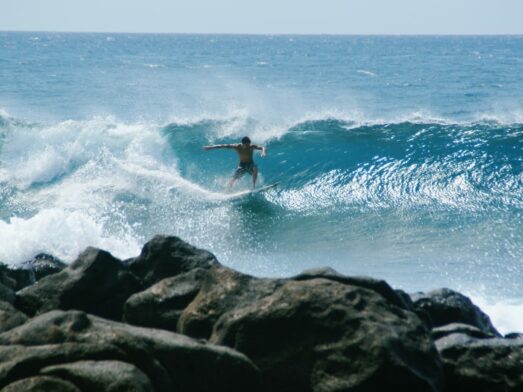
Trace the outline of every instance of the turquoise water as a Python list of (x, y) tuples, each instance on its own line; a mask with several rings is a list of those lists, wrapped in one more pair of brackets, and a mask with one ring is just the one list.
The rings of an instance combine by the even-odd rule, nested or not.
[[(466, 292), (488, 308), (505, 328), (522, 325), (513, 311), (523, 304), (523, 36), (478, 37), (272, 36), (4, 33), (0, 34), (0, 260), (16, 265), (43, 250), (71, 262), (86, 245), (101, 246), (121, 258), (137, 255), (143, 243), (157, 233), (174, 234), (215, 253), (221, 262), (254, 275), (287, 276), (307, 268), (329, 265), (346, 274), (369, 275), (387, 280), (396, 287), (412, 291), (446, 286)], [(236, 142), (245, 135), (268, 148), (267, 158), (255, 157), (261, 171), (260, 184), (281, 183), (275, 190), (237, 202), (224, 201), (223, 188), (238, 163), (234, 153), (224, 150), (202, 151), (203, 144)], [(249, 187), (248, 177), (238, 184), (237, 190)]]

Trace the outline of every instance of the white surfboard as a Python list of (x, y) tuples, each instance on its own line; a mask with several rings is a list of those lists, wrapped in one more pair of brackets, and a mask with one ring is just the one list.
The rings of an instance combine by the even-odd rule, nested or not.
[(239, 192), (235, 193), (229, 194), (227, 199), (230, 200), (236, 200), (241, 199), (250, 195), (254, 195), (257, 194), (264, 192), (277, 186), (280, 183), (272, 183), (274, 184), (267, 185), (262, 187), (244, 191)]

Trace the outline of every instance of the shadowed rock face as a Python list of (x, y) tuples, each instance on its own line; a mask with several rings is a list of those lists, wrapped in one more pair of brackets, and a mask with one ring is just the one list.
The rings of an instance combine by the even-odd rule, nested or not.
[(75, 385), (59, 378), (46, 376), (37, 376), (22, 379), (14, 382), (2, 389), (2, 392), (19, 392), (23, 391), (40, 392), (48, 391), (51, 392), (82, 392)]
[(264, 297), (272, 294), (284, 281), (280, 279), (260, 279), (223, 267), (218, 267), (210, 270), (206, 273), (197, 296), (183, 311), (178, 322), (177, 327), (179, 332), (194, 337), (209, 339), (216, 323), (221, 317), (226, 317), (230, 313), (246, 305), (255, 302)]
[(410, 295), (413, 301), (415, 311), (421, 314), (428, 314), (432, 323), (432, 327), (438, 327), (454, 323), (461, 323), (471, 325), (490, 335), (501, 336), (492, 324), (488, 316), (475, 306), (469, 298), (455, 291), (448, 289), (440, 289), (425, 293), (419, 293)]
[(34, 284), (37, 281), (43, 277), (60, 271), (66, 267), (65, 263), (64, 263), (50, 255), (44, 254), (43, 253), (37, 255), (32, 259), (13, 269), (10, 268), (6, 265), (0, 264), (0, 300), (6, 300), (6, 288), (10, 290), (17, 291)]
[[(365, 278), (342, 279), (339, 275), (335, 279), (325, 278), (322, 270), (316, 278), (311, 271), (297, 279), (260, 279), (220, 266), (204, 270), (195, 270), (160, 282), (145, 291), (130, 298), (125, 307), (125, 319), (148, 327), (162, 319), (164, 326), (190, 336), (208, 339), (215, 343), (232, 347), (245, 353), (262, 371), (263, 391), (311, 391), (380, 390), (387, 386), (408, 387), (416, 391), (436, 391), (441, 389), (442, 369), (428, 330), (415, 314), (405, 309), (402, 301), (386, 283)], [(377, 287), (377, 291), (353, 285), (361, 281), (366, 287)]]
[(463, 333), (455, 333), (436, 340), (437, 348), (443, 360), (448, 387), (447, 391), (456, 392), (468, 390), (480, 392), (492, 392), (523, 391), (523, 339), (507, 339), (499, 338), (479, 339)]
[(96, 391), (123, 391), (150, 392), (154, 391), (153, 385), (147, 376), (139, 369), (133, 365), (120, 361), (104, 360), (106, 361), (79, 361), (67, 364), (63, 364), (46, 367), (41, 370), (41, 374), (53, 375), (64, 380), (69, 381), (83, 390)]
[(17, 285), (17, 284), (16, 280), (11, 276), (12, 269), (11, 271), (7, 265), (0, 263), (0, 284), (6, 287), (11, 290), (15, 290)]
[(13, 328), (26, 322), (28, 318), (25, 314), (16, 309), (9, 303), (0, 300), (0, 332), (3, 332)]
[(438, 357), (427, 330), (417, 316), (388, 303), (383, 297), (367, 289), (321, 279), (312, 279), (303, 282), (289, 281), (279, 287), (272, 294), (225, 315), (216, 323), (211, 342), (227, 345), (243, 352), (253, 360), (262, 371), (264, 389), (286, 391), (332, 391), (353, 390), (364, 391), (389, 390), (441, 391), (442, 370)]
[[(198, 293), (202, 285), (208, 270), (197, 268), (189, 272), (170, 278), (163, 279), (148, 289), (133, 295), (126, 302), (124, 308), (124, 320), (131, 324), (149, 327), (166, 329), (174, 332), (178, 331), (178, 321), (184, 310), (193, 300)], [(207, 334), (210, 335), (210, 329)]]
[(0, 263), (0, 284), (1, 284), (14, 291), (19, 290), (34, 283), (35, 281), (35, 275), (33, 269), (21, 268), (17, 268), (11, 269), (6, 265)]
[(129, 390), (117, 388), (127, 385), (141, 386), (138, 390), (169, 391), (175, 390), (186, 391), (256, 391), (258, 386), (258, 371), (246, 357), (230, 349), (196, 341), (184, 336), (160, 330), (139, 328), (107, 320), (76, 311), (53, 311), (34, 318), (25, 324), (0, 335), (0, 388), (21, 380), (42, 375), (57, 377), (73, 384), (82, 390), (89, 390), (105, 379), (114, 380), (101, 390)]
[(412, 303), (408, 295), (398, 290), (393, 290), (385, 281), (375, 279), (368, 277), (354, 277), (346, 276), (329, 267), (319, 268), (320, 269), (307, 270), (292, 278), (294, 280), (302, 281), (312, 279), (322, 278), (349, 285), (365, 288), (374, 291), (382, 296), (391, 304), (407, 310), (413, 310)]
[(462, 334), (471, 337), (479, 339), (486, 339), (496, 337), (496, 335), (490, 333), (486, 333), (478, 328), (473, 326), (469, 324), (457, 323), (453, 323), (439, 327), (437, 327), (432, 329), (432, 338), (436, 341), (446, 336), (454, 334)]
[(113, 257), (110, 253), (94, 248), (87, 248), (69, 267), (56, 274), (47, 276), (34, 285), (19, 291), (15, 302), (17, 307), (29, 315), (39, 314), (54, 309), (79, 309), (103, 317), (120, 321), (124, 303), (130, 295), (143, 289), (138, 279), (131, 273), (127, 269), (121, 261)]
[(42, 279), (43, 277), (57, 273), (67, 267), (65, 263), (51, 255), (43, 253), (40, 253), (27, 263), (34, 272), (36, 281)]
[(0, 301), (6, 302), (12, 304), (15, 302), (15, 292), (10, 288), (0, 283)]
[(136, 258), (125, 261), (129, 267), (130, 271), (141, 279), (145, 287), (147, 287), (165, 278), (175, 276), (189, 271), (195, 268), (209, 268), (212, 266), (219, 265), (214, 255), (207, 251), (199, 249), (190, 245), (177, 237), (161, 236), (156, 236), (144, 246), (140, 255)]
[[(521, 334), (513, 333), (508, 340), (501, 338), (486, 315), (462, 294), (446, 289), (411, 295), (391, 288), (385, 281), (364, 277), (347, 277), (329, 268), (306, 271), (289, 279), (256, 278), (220, 265), (211, 253), (195, 248), (176, 237), (158, 236), (145, 245), (140, 256), (122, 262), (104, 251), (88, 247), (72, 264), (15, 293), (21, 281), (8, 268), (0, 266), (0, 387), (8, 391), (229, 391), (312, 392), (400, 390), (450, 392), (467, 390), (484, 391), (522, 391), (523, 359)], [(108, 320), (125, 320), (128, 324)]]

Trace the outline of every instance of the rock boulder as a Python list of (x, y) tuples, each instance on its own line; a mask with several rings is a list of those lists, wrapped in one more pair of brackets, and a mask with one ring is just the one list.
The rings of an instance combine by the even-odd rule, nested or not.
[(87, 248), (72, 264), (60, 272), (45, 277), (33, 285), (18, 292), (15, 303), (16, 307), (29, 315), (33, 315), (46, 312), (55, 309), (75, 309), (82, 310), (95, 315), (115, 320), (120, 320), (123, 312), (123, 305), (129, 296), (143, 289), (139, 281), (126, 267), (121, 261), (115, 258), (108, 252), (94, 248)]
[(132, 295), (127, 301), (124, 306), (124, 320), (130, 324), (148, 327), (166, 329), (174, 332), (178, 331), (178, 321), (184, 310), (193, 300), (200, 290), (208, 270), (197, 268), (189, 272), (170, 278), (164, 279), (144, 291)]
[(415, 311), (422, 317), (428, 315), (432, 323), (431, 327), (440, 327), (449, 324), (456, 323), (469, 324), (481, 330), (486, 334), (491, 334), (497, 336), (501, 336), (492, 324), (489, 317), (484, 313), (466, 296), (453, 290), (443, 288), (426, 293), (417, 293), (411, 295)]
[(448, 392), (474, 391), (479, 392), (498, 392), (523, 391), (523, 339), (505, 339), (501, 338), (479, 339), (463, 333), (455, 333), (436, 340), (436, 346), (442, 357), (446, 376)]
[(26, 315), (13, 307), (9, 302), (0, 301), (0, 332), (3, 332), (13, 328), (26, 322), (28, 319)]
[(261, 369), (263, 390), (272, 391), (358, 391), (398, 390), (421, 391), (441, 391), (443, 387), (443, 376), (441, 364), (428, 330), (415, 314), (391, 304), (380, 295), (371, 290), (325, 279), (309, 279), (305, 281), (288, 281), (276, 288), (272, 294), (223, 315), (214, 326), (211, 342), (226, 345), (245, 353)]
[[(33, 318), (23, 325), (0, 334), (0, 388), (35, 377), (51, 376), (73, 385), (81, 390), (97, 390), (101, 391), (120, 390), (189, 391), (257, 391), (259, 383), (258, 370), (245, 356), (231, 349), (197, 341), (182, 335), (160, 330), (139, 328), (89, 315), (79, 311), (52, 311)], [(112, 380), (100, 390), (102, 380)], [(133, 383), (137, 389), (124, 389)]]
[(141, 278), (144, 286), (148, 287), (167, 277), (173, 277), (179, 274), (184, 273), (196, 268), (201, 268), (206, 269), (219, 264), (214, 255), (207, 251), (199, 249), (189, 244), (177, 237), (157, 235), (144, 246), (139, 256), (133, 259), (125, 260), (131, 272)]

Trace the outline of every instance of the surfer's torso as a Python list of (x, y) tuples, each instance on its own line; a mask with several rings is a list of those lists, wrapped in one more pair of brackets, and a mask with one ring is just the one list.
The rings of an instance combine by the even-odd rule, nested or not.
[(252, 164), (253, 162), (253, 151), (258, 148), (257, 147), (256, 145), (250, 145), (238, 144), (235, 148), (236, 152), (237, 152), (239, 157), (240, 163), (245, 164)]

